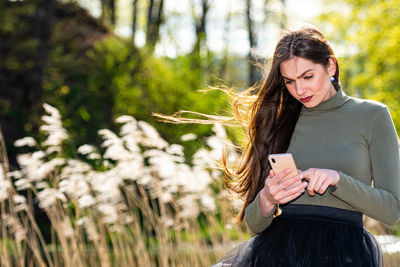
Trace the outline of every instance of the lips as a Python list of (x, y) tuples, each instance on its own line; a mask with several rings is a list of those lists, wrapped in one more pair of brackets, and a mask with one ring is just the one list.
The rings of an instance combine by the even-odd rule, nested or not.
[(310, 97), (302, 98), (299, 100), (304, 103), (305, 102), (309, 102), (312, 98), (314, 96), (308, 96)]

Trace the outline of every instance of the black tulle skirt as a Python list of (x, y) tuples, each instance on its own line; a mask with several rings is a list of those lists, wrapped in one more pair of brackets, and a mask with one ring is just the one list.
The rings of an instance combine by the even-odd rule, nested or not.
[(334, 267), (349, 266), (372, 267), (383, 266), (381, 252), (378, 244), (373, 235), (362, 226), (362, 214), (358, 212), (330, 207), (307, 205), (288, 205), (282, 208), (282, 214), (274, 219), (271, 225), (263, 232), (238, 245), (229, 252), (213, 266), (251, 266), (310, 267), (315, 266)]

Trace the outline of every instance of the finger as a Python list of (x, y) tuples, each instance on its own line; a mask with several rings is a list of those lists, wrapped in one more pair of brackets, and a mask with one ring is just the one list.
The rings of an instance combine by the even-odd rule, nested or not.
[(319, 192), (320, 194), (324, 194), (329, 186), (330, 184), (329, 180), (327, 180), (321, 185), (321, 189), (320, 187)]
[(297, 175), (295, 176), (294, 176), (277, 185), (276, 188), (278, 191), (291, 189), (291, 187), (294, 187), (296, 183), (298, 185), (299, 185), (302, 178), (302, 176)]
[(304, 190), (302, 191), (301, 191), (291, 195), (284, 198), (279, 201), (279, 204), (285, 204), (300, 196), (300, 195), (304, 193), (305, 190)]
[(317, 193), (320, 193), (320, 189), (322, 185), (327, 179), (327, 177), (323, 175), (322, 174), (316, 182), (314, 186), (314, 190), (313, 191)]
[(314, 190), (315, 185), (319, 178), (318, 175), (320, 175), (316, 172), (314, 172), (314, 175), (309, 176), (310, 178), (307, 188), (308, 193), (310, 196), (314, 196), (315, 195)]
[(293, 188), (289, 190), (283, 190), (279, 192), (275, 195), (275, 198), (278, 200), (280, 200), (294, 194), (297, 194), (299, 192), (304, 192), (307, 185), (307, 183), (303, 182), (302, 183)]
[(292, 173), (292, 170), (290, 169), (286, 169), (273, 176), (270, 183), (272, 184), (270, 185), (274, 185), (277, 184), (285, 177), (291, 173)]
[(302, 181), (306, 182), (308, 185), (312, 177), (312, 174), (309, 168), (308, 170), (300, 172), (300, 174), (302, 177)]
[(274, 178), (275, 174), (272, 169), (269, 171), (269, 175), (268, 178), (270, 179)]
[[(289, 194), (296, 191), (296, 190), (296, 186), (290, 189), (287, 188), (290, 186), (294, 183), (298, 183), (296, 182), (300, 181), (301, 177), (295, 176), (291, 178), (280, 184), (277, 184), (272, 186), (269, 184), (266, 186), (270, 189), (268, 190), (275, 200), (279, 197), (281, 197), (282, 193), (287, 192), (289, 192)], [(301, 181), (299, 185), (296, 185), (301, 188), (297, 190), (297, 191), (300, 190), (306, 187), (303, 185), (302, 187)]]
[(311, 176), (312, 176), (312, 170), (310, 169), (308, 169), (304, 171), (299, 171), (299, 175), (302, 175), (304, 180), (305, 178), (308, 182), (309, 181)]
[(275, 183), (273, 179), (275, 175), (275, 174), (273, 170), (271, 169), (269, 172), (269, 176), (265, 179), (264, 184), (265, 187), (271, 187), (269, 188), (273, 187), (276, 182)]
[(307, 187), (308, 184), (305, 182), (301, 182), (301, 183), (292, 189), (288, 190), (290, 192), (300, 192), (298, 191), (304, 192)]
[(266, 184), (275, 176), (272, 169), (269, 171), (269, 174), (267, 178), (265, 180), (265, 184)]
[(281, 190), (285, 190), (286, 191), (290, 190), (295, 187), (301, 185), (302, 181), (302, 177), (296, 176), (287, 180), (283, 183), (279, 185), (279, 189)]
[(297, 194), (293, 195), (290, 196), (285, 198), (280, 201), (279, 200), (279, 204), (285, 204), (299, 197), (302, 193), (298, 192)]
[(294, 183), (290, 185), (285, 189), (283, 190), (287, 190), (292, 188), (300, 184), (301, 182), (299, 178), (298, 180), (294, 182)]
[(298, 175), (298, 173), (296, 169), (293, 169), (292, 172), (287, 175), (280, 180), (279, 183), (282, 183), (288, 179)]

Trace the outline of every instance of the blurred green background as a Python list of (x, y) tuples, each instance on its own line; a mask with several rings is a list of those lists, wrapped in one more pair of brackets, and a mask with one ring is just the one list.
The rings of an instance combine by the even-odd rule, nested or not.
[[(154, 126), (166, 141), (184, 145), (187, 160), (203, 145), (204, 138), (212, 133), (210, 125), (174, 125), (157, 122), (152, 113), (172, 114), (180, 110), (190, 110), (210, 114), (229, 114), (229, 105), (225, 95), (218, 91), (198, 92), (210, 86), (228, 86), (241, 91), (261, 79), (262, 74), (251, 62), (261, 63), (270, 57), (281, 29), (306, 22), (311, 23), (322, 30), (330, 41), (339, 59), (341, 70), (341, 82), (346, 93), (353, 96), (378, 100), (389, 106), (396, 128), (400, 130), (400, 18), (400, 0), (392, 1), (362, 0), (358, 1), (340, 0), (336, 1), (240, 0), (84, 0), (66, 1), (44, 0), (0, 0), (0, 125), (5, 138), (12, 169), (16, 167), (14, 141), (25, 136), (32, 136), (40, 140), (44, 138), (38, 130), (43, 103), (48, 103), (61, 111), (64, 126), (71, 136), (64, 144), (65, 157), (73, 157), (77, 148), (84, 144), (93, 144), (98, 146), (101, 142), (97, 133), (100, 128), (116, 129), (114, 118), (126, 114), (148, 122)], [(181, 141), (180, 137), (187, 133), (195, 133), (198, 138), (188, 142)], [(238, 143), (240, 134), (232, 131), (228, 134)], [(395, 226), (392, 231), (399, 232)]]
[[(77, 148), (84, 144), (93, 144), (98, 148), (103, 140), (97, 135), (100, 129), (118, 130), (114, 120), (121, 115), (129, 115), (152, 124), (168, 143), (183, 145), (187, 163), (212, 133), (212, 126), (191, 124), (175, 125), (158, 122), (151, 113), (173, 114), (179, 110), (189, 110), (210, 114), (229, 115), (229, 106), (226, 95), (218, 91), (198, 92), (211, 86), (227, 87), (242, 91), (261, 79), (263, 73), (254, 65), (269, 59), (282, 29), (309, 22), (319, 28), (330, 41), (339, 60), (343, 89), (348, 95), (380, 101), (389, 106), (396, 128), (400, 130), (400, 0), (389, 1), (361, 0), (314, 1), (309, 0), (66, 0), (1, 0), (0, 5), (0, 126), (5, 138), (11, 170), (17, 169), (16, 156), (21, 150), (14, 147), (14, 141), (28, 135), (42, 141), (46, 138), (39, 130), (44, 102), (59, 109), (70, 138), (63, 143), (63, 158), (75, 158)], [(366, 218), (365, 224), (375, 234), (400, 234), (399, 225), (391, 228)], [(236, 143), (240, 142), (240, 131), (230, 130), (227, 135)], [(198, 137), (189, 141), (181, 141), (180, 136), (192, 132)], [(392, 262), (398, 262), (398, 254), (394, 254)]]
[(77, 147), (83, 144), (99, 144), (97, 130), (107, 127), (113, 129), (113, 120), (119, 115), (128, 114), (152, 124), (169, 143), (182, 143), (179, 137), (188, 132), (196, 133), (199, 138), (194, 141), (184, 143), (186, 154), (190, 157), (202, 144), (203, 137), (210, 134), (211, 128), (207, 126), (191, 125), (174, 126), (156, 122), (151, 112), (172, 114), (180, 109), (196, 111), (211, 114), (226, 114), (228, 106), (225, 95), (215, 91), (203, 93), (197, 91), (211, 86), (227, 86), (241, 90), (259, 80), (261, 73), (249, 61), (261, 63), (270, 57), (281, 29), (306, 22), (312, 23), (323, 31), (331, 42), (339, 59), (341, 67), (341, 79), (345, 92), (354, 96), (378, 100), (388, 105), (398, 130), (400, 123), (399, 103), (400, 57), (398, 52), (400, 35), (399, 1), (336, 1), (332, 3), (320, 1), (228, 0), (219, 1), (197, 0), (86, 0), (64, 1), (45, 0), (19, 1), (0, 1), (0, 123), (5, 137), (10, 158), (13, 165), (16, 151), (12, 144), (17, 139), (27, 135), (37, 137), (42, 103), (46, 102), (58, 108), (65, 119), (63, 123), (71, 135), (65, 150), (71, 157)]

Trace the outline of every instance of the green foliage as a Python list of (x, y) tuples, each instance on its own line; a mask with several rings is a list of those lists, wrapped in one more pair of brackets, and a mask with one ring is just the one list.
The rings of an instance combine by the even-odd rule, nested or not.
[[(400, 131), (400, 55), (398, 51), (400, 47), (400, 0), (384, 1), (367, 0), (359, 1), (342, 0), (340, 1), (335, 1), (334, 5), (340, 5), (340, 9), (330, 9), (328, 2), (325, 10), (338, 10), (328, 12), (320, 16), (320, 20), (331, 28), (334, 32), (327, 38), (334, 41), (338, 48), (342, 49), (339, 62), (341, 66), (341, 80), (345, 91), (353, 95), (363, 98), (373, 99), (388, 105), (396, 127), (398, 132)], [(391, 228), (394, 235), (399, 235), (399, 225), (397, 225)]]
[[(29, 1), (29, 2), (22, 4), (18, 2), (4, 1), (0, 1), (0, 87), (0, 122), (3, 132), (7, 138), (13, 134), (17, 139), (23, 131), (28, 132), (32, 130), (32, 121), (26, 114), (31, 114), (35, 112), (34, 104), (38, 91), (29, 87), (38, 79), (38, 75), (32, 75), (39, 65), (37, 59), (39, 44), (38, 40), (34, 35), (32, 28), (34, 24), (35, 5)], [(8, 138), (5, 139), (10, 153), (15, 153), (16, 151), (10, 144)], [(30, 103), (30, 107), (26, 106)]]
[[(46, 102), (58, 108), (65, 119), (63, 123), (70, 134), (70, 138), (65, 144), (64, 151), (67, 156), (72, 156), (78, 146), (88, 143), (97, 145), (102, 141), (98, 138), (97, 131), (106, 127), (115, 130), (114, 119), (123, 114), (132, 115), (153, 125), (168, 142), (184, 144), (188, 158), (202, 145), (204, 136), (211, 134), (211, 126), (195, 124), (175, 125), (159, 122), (150, 114), (159, 113), (170, 115), (180, 110), (189, 110), (209, 114), (225, 114), (228, 107), (227, 96), (218, 91), (198, 92), (219, 82), (219, 78), (225, 78), (237, 86), (245, 84), (240, 58), (221, 59), (218, 55), (209, 52), (202, 56), (191, 54), (183, 55), (176, 58), (164, 58), (156, 57), (146, 48), (137, 49), (129, 41), (118, 38), (105, 27), (77, 5), (59, 3), (57, 6), (43, 75), (42, 88), (36, 89), (34, 103), (12, 104), (19, 96), (14, 96), (0, 100), (0, 110), (3, 115), (11, 114), (9, 121), (21, 121), (21, 132), (27, 135), (38, 137), (37, 131), (40, 120), (40, 112), (30, 112), (32, 107), (22, 107), (29, 104), (40, 107), (42, 102)], [(32, 17), (36, 6), (27, 2), (22, 2), (0, 10), (3, 18), (0, 28), (2, 35), (9, 40), (3, 63), (7, 70), (22, 73), (29, 71), (36, 62), (35, 58), (38, 44), (33, 33), (27, 30), (32, 24), (26, 19)], [(29, 92), (29, 81), (24, 74), (23, 79), (12, 77), (15, 83)], [(194, 133), (199, 137), (195, 140), (182, 142), (179, 137), (187, 133)], [(25, 92), (17, 88), (15, 91), (31, 99)]]
[(398, 131), (400, 130), (400, 92), (399, 88), (400, 80), (400, 54), (398, 53), (400, 41), (400, 0), (386, 1), (367, 0), (359, 1), (341, 0), (343, 1), (335, 1), (334, 5), (344, 7), (339, 9), (330, 9), (328, 2), (325, 10), (338, 10), (325, 13), (320, 18), (322, 22), (327, 24), (334, 29), (329, 39), (333, 40), (343, 51), (339, 51), (342, 55), (341, 63), (342, 81), (345, 91), (360, 97), (374, 99), (388, 105)]
[(189, 132), (197, 134), (198, 140), (183, 143), (189, 158), (201, 145), (202, 137), (211, 134), (211, 127), (207, 125), (173, 125), (159, 122), (152, 117), (152, 113), (172, 114), (181, 109), (186, 110), (192, 110), (209, 114), (221, 113), (228, 103), (225, 95), (221, 92), (213, 91), (206, 93), (199, 93), (198, 89), (204, 89), (203, 78), (200, 69), (191, 68), (191, 56), (185, 56), (175, 59), (157, 58), (148, 53), (146, 49), (138, 50), (125, 41), (112, 36), (95, 43), (93, 49), (89, 49), (84, 57), (76, 57), (80, 49), (71, 45), (67, 48), (73, 53), (65, 53), (65, 47), (56, 46), (53, 50), (49, 74), (45, 84), (46, 93), (44, 97), (45, 101), (59, 108), (64, 117), (68, 118), (64, 123), (71, 135), (71, 140), (75, 147), (84, 143), (96, 143), (97, 137), (97, 130), (108, 127), (112, 124), (113, 119), (121, 115), (132, 115), (141, 120), (147, 121), (155, 127), (168, 142), (181, 143), (180, 136)]

